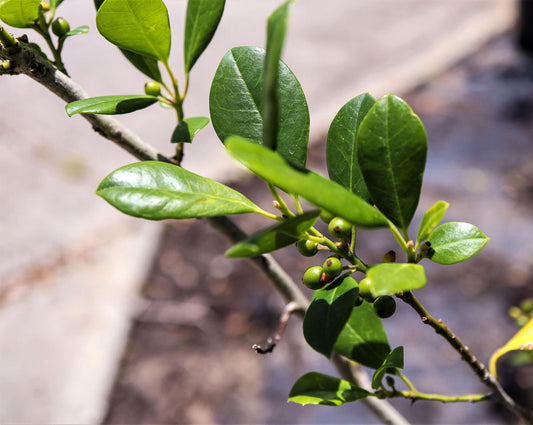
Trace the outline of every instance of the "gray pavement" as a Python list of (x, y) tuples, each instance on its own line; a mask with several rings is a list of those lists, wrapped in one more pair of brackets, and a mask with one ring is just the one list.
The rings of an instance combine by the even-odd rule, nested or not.
[[(97, 423), (105, 412), (106, 400), (129, 329), (130, 318), (137, 306), (136, 295), (149, 267), (161, 224), (125, 218), (93, 194), (98, 183), (109, 171), (134, 159), (94, 133), (81, 117), (67, 118), (61, 101), (26, 77), (0, 77), (0, 94), (4, 107), (0, 119), (0, 198), (4, 200), (1, 217), (0, 264), (0, 359), (4, 368), (0, 382), (0, 423)], [(307, 95), (312, 121), (312, 138), (323, 136), (332, 117), (347, 100), (364, 90), (378, 96), (388, 92), (400, 93), (431, 77), (513, 23), (513, 3), (509, 0), (336, 0), (331, 2), (300, 0), (293, 9), (284, 58), (299, 79)], [(92, 33), (72, 39), (65, 47), (65, 58), (70, 73), (91, 95), (140, 93), (146, 79), (129, 65), (96, 31), (91, 1), (71, 0), (62, 5), (59, 14), (69, 19), (72, 27), (89, 23)], [(207, 115), (209, 85), (219, 60), (228, 49), (237, 45), (264, 45), (265, 19), (279, 1), (228, 0), (225, 15), (212, 45), (194, 68), (186, 111), (188, 116)], [(213, 178), (227, 179), (242, 172), (226, 156), (210, 127), (197, 138), (186, 154), (185, 167)], [(173, 128), (173, 115), (155, 108), (123, 117), (121, 121), (166, 153), (172, 152), (168, 140)], [(186, 1), (167, 1), (175, 34), (172, 47), (176, 67), (181, 63), (181, 32)]]

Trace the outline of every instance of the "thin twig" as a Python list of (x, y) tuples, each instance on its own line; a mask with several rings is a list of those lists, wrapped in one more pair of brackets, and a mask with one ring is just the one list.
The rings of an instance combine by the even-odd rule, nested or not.
[(296, 303), (290, 302), (284, 308), (280, 320), (279, 328), (273, 338), (269, 338), (267, 342), (268, 346), (265, 348), (258, 344), (254, 344), (252, 347), (257, 353), (261, 354), (265, 354), (273, 352), (273, 350), (280, 341), (284, 331), (291, 316), (298, 307), (297, 307)]
[(423, 323), (432, 327), (436, 333), (440, 335), (459, 353), (461, 357), (470, 367), (483, 383), (495, 393), (495, 399), (503, 404), (523, 421), (528, 424), (533, 424), (533, 419), (532, 414), (515, 402), (505, 391), (484, 365), (473, 355), (469, 349), (447, 326), (442, 320), (435, 319), (423, 306), (414, 295), (413, 293), (409, 291), (397, 296), (401, 299), (415, 310), (420, 317)]

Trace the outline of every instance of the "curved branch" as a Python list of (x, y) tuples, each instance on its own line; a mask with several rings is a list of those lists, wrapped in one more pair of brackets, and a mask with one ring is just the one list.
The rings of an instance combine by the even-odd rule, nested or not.
[[(66, 102), (70, 102), (88, 97), (87, 93), (77, 83), (50, 64), (44, 56), (26, 44), (21, 42), (15, 52), (10, 52), (0, 43), (0, 59), (11, 61), (10, 75), (23, 74), (28, 76), (51, 91)], [(102, 136), (116, 144), (140, 160), (155, 160), (172, 163), (172, 160), (159, 152), (113, 118), (100, 115), (85, 114), (82, 116), (90, 122), (94, 130)], [(276, 290), (284, 299), (288, 303), (293, 303), (294, 313), (303, 318), (309, 302), (293, 280), (270, 254), (254, 257), (250, 259), (268, 279)], [(394, 407), (384, 400), (373, 400), (369, 399), (364, 402), (371, 411), (386, 424), (397, 425), (404, 425), (409, 424)], [(214, 228), (234, 243), (245, 238), (246, 234), (232, 221), (228, 217), (223, 216), (206, 219)], [(355, 375), (349, 368), (341, 367), (349, 361), (337, 355), (333, 360), (343, 377), (359, 385), (365, 372), (361, 370)]]
[(410, 291), (397, 296), (401, 299), (415, 310), (420, 317), (423, 323), (433, 328), (437, 334), (441, 335), (460, 355), (462, 359), (466, 362), (482, 382), (494, 392), (495, 399), (504, 405), (523, 421), (528, 424), (533, 424), (533, 418), (530, 412), (518, 405), (505, 391), (500, 384), (482, 363), (473, 355), (469, 349), (448, 327), (442, 320), (435, 319), (423, 306), (414, 295)]

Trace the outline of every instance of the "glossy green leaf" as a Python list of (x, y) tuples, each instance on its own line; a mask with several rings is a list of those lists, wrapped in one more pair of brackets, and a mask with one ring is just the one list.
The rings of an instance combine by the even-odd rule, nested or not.
[(65, 37), (74, 36), (76, 35), (85, 34), (89, 32), (89, 26), (85, 25), (81, 26), (80, 26), (68, 32), (63, 36)]
[(329, 358), (330, 358), (336, 341), (351, 315), (359, 291), (356, 281), (352, 278), (348, 276), (341, 279), (337, 279), (331, 284), (319, 290), (315, 291), (313, 298), (307, 310), (304, 318), (303, 327), (304, 336), (307, 342), (313, 349)]
[(351, 315), (346, 325), (335, 343), (334, 350), (346, 357), (365, 366), (375, 369), (380, 367), (390, 351), (390, 348), (387, 337), (381, 321), (376, 315), (371, 304), (364, 301), (361, 305), (353, 308)]
[(215, 33), (222, 16), (225, 4), (225, 0), (189, 0), (187, 5), (184, 40), (184, 58), (185, 72), (188, 74), (198, 59), (209, 44)]
[(372, 283), (371, 288), (371, 292), (374, 297), (385, 295), (393, 295), (412, 290), (420, 289), (426, 285), (427, 280), (423, 266), (418, 264), (394, 263), (381, 263), (369, 268), (367, 272), (367, 276)]
[(419, 118), (413, 112), (407, 103), (398, 97), (388, 95), (380, 98), (367, 114), (360, 126), (357, 138), (357, 153), (362, 173), (371, 197), (378, 208), (399, 228), (406, 232), (415, 212), (419, 199), (426, 160), (427, 150), (427, 139), (424, 127)]
[(446, 211), (449, 206), (448, 202), (442, 201), (438, 201), (431, 207), (425, 213), (420, 225), (417, 237), (417, 243), (426, 240), (429, 235), (436, 225), (437, 226), (444, 216)]
[(124, 114), (128, 113), (145, 108), (157, 102), (157, 97), (145, 95), (115, 95), (113, 96), (103, 96), (83, 99), (72, 102), (65, 106), (66, 111), (69, 116), (80, 113), (107, 114), (105, 115)]
[(22, 28), (31, 27), (38, 18), (40, 0), (0, 0), (0, 20), (13, 27)]
[[(132, 64), (141, 72), (153, 80), (157, 81), (161, 83), (162, 79), (157, 60), (152, 58), (135, 53), (124, 49), (119, 49), (122, 53), (128, 60)], [(97, 12), (104, 0), (94, 0), (95, 7)]]
[(327, 137), (326, 154), (328, 172), (330, 179), (337, 182), (371, 204), (371, 198), (362, 175), (357, 155), (357, 143), (356, 143), (359, 127), (363, 119), (376, 101), (370, 94), (364, 93), (348, 101), (339, 111), (333, 120), (330, 126)]
[(471, 224), (462, 222), (449, 222), (441, 225), (433, 230), (428, 238), (431, 250), (428, 258), (437, 263), (446, 265), (453, 264), (467, 260), (475, 255), (488, 243), (489, 239), (479, 228)]
[(362, 388), (356, 386), (350, 382), (316, 372), (310, 372), (299, 378), (292, 388), (289, 395), (288, 401), (297, 403), (303, 405), (309, 404), (314, 405), (338, 406), (348, 402), (351, 402), (362, 399), (370, 395), (370, 393)]
[(397, 369), (403, 369), (404, 365), (404, 350), (402, 346), (400, 346), (392, 350), (387, 356), (383, 363), (375, 372), (372, 378), (372, 389), (378, 389), (381, 385), (382, 380), (386, 373), (391, 374), (395, 374)]
[(357, 226), (367, 228), (388, 227), (388, 221), (379, 211), (363, 200), (338, 184), (320, 175), (306, 169), (289, 164), (281, 155), (265, 147), (236, 136), (226, 139), (226, 146), (230, 154), (254, 173), (260, 177), (288, 193), (301, 196), (311, 203), (330, 212), (336, 216), (342, 217)]
[(263, 83), (263, 144), (272, 149), (276, 150), (278, 130), (278, 117), (279, 109), (278, 105), (279, 65), (283, 46), (288, 24), (289, 12), (290, 7), (294, 1), (289, 0), (276, 9), (269, 17), (267, 23), (267, 31), (266, 52), (264, 64)]
[(520, 350), (526, 350), (533, 351), (533, 317), (529, 322), (524, 325), (517, 334), (502, 347), (497, 350), (491, 357), (489, 364), (489, 369), (491, 374), (495, 377), (497, 376), (496, 364), (499, 358), (505, 354), (511, 351)]
[(145, 161), (122, 167), (108, 175), (100, 184), (96, 193), (119, 210), (129, 215), (153, 220), (170, 219), (181, 219), (201, 217), (206, 217), (257, 212), (259, 208), (240, 193), (224, 185), (207, 178), (195, 174), (176, 165), (155, 161)]
[(167, 9), (162, 0), (105, 0), (98, 10), (96, 20), (98, 30), (108, 41), (123, 49), (167, 63), (169, 57), (171, 40), (171, 34)]
[(246, 239), (236, 244), (226, 252), (226, 256), (231, 258), (244, 257), (252, 257), (280, 249), (295, 243), (301, 238), (302, 234), (314, 225), (320, 213), (319, 210), (310, 211), (298, 216), (289, 218), (280, 223), (252, 235)]
[(158, 61), (152, 58), (144, 56), (138, 54), (124, 49), (120, 49), (121, 52), (132, 65), (145, 75), (154, 80), (161, 83), (162, 79), (161, 73), (159, 69)]
[[(237, 47), (232, 49), (223, 57), (215, 74), (210, 93), (210, 111), (212, 123), (219, 138), (224, 142), (230, 135), (238, 135), (261, 145), (263, 138), (263, 76), (265, 53), (263, 49), (252, 47)], [(278, 121), (278, 129), (276, 151), (293, 163), (304, 166), (306, 161), (309, 132), (309, 113), (305, 96), (297, 79), (287, 66), (281, 60), (279, 64)]]
[(205, 117), (192, 117), (182, 120), (176, 127), (171, 137), (171, 143), (191, 143), (194, 138), (198, 132), (206, 126), (209, 122), (209, 118)]

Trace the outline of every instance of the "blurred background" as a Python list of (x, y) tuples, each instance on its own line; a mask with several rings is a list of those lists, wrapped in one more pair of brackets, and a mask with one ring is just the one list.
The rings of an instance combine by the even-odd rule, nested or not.
[[(126, 218), (93, 194), (99, 182), (107, 173), (135, 159), (92, 131), (82, 117), (67, 118), (62, 101), (24, 76), (1, 76), (0, 93), (4, 106), (0, 119), (0, 196), (2, 200), (0, 255), (0, 423), (378, 423), (360, 402), (334, 409), (286, 404), (287, 395), (295, 379), (311, 370), (334, 374), (333, 366), (303, 343), (301, 324), (292, 318), (280, 344), (269, 356), (258, 356), (250, 347), (274, 334), (284, 303), (249, 263), (223, 257), (230, 243), (199, 220), (157, 223)], [(306, 94), (311, 114), (310, 168), (325, 174), (325, 139), (329, 124), (342, 105), (364, 90), (376, 97), (392, 92), (406, 99), (425, 123), (429, 141), (428, 165), (415, 227), (424, 211), (440, 198), (451, 203), (445, 221), (467, 221), (478, 225), (492, 240), (475, 259), (449, 267), (427, 265), (429, 285), (417, 295), (430, 312), (447, 322), (483, 363), (519, 329), (508, 310), (533, 294), (533, 141), (533, 65), (531, 57), (533, 19), (521, 22), (520, 9), (529, 14), (532, 2), (504, 0), (338, 0), (331, 2), (300, 0), (293, 8), (283, 58), (298, 78)], [(146, 79), (96, 32), (92, 1), (68, 0), (57, 10), (73, 27), (88, 24), (92, 31), (67, 41), (63, 56), (70, 75), (92, 95), (142, 93)], [(449, 347), (422, 325), (415, 313), (399, 304), (397, 314), (384, 321), (392, 347), (405, 344), (406, 374), (421, 391), (461, 395), (485, 390)], [(216, 36), (193, 70), (185, 111), (188, 116), (207, 115), (210, 84), (220, 58), (233, 46), (265, 44), (265, 20), (281, 1), (229, 0)], [(186, 148), (184, 167), (230, 184), (267, 209), (272, 204), (267, 188), (230, 161), (210, 125)], [(415, 424), (512, 424), (516, 420), (489, 404), (449, 405), (395, 400), (393, 404)], [(173, 152), (169, 142), (175, 116), (154, 106), (119, 120), (167, 155)], [(533, 368), (511, 354), (501, 361), (499, 372), (505, 387), (525, 405), (533, 405)], [(396, 245), (387, 231), (360, 232), (360, 255), (371, 264)], [(180, 70), (186, 0), (167, 0), (173, 32), (172, 65)], [(322, 263), (323, 258), (301, 258), (291, 246), (275, 256), (297, 282), (306, 267)], [(259, 218), (244, 216), (236, 219), (249, 233), (267, 224)], [(30, 41), (41, 41), (30, 31)]]

